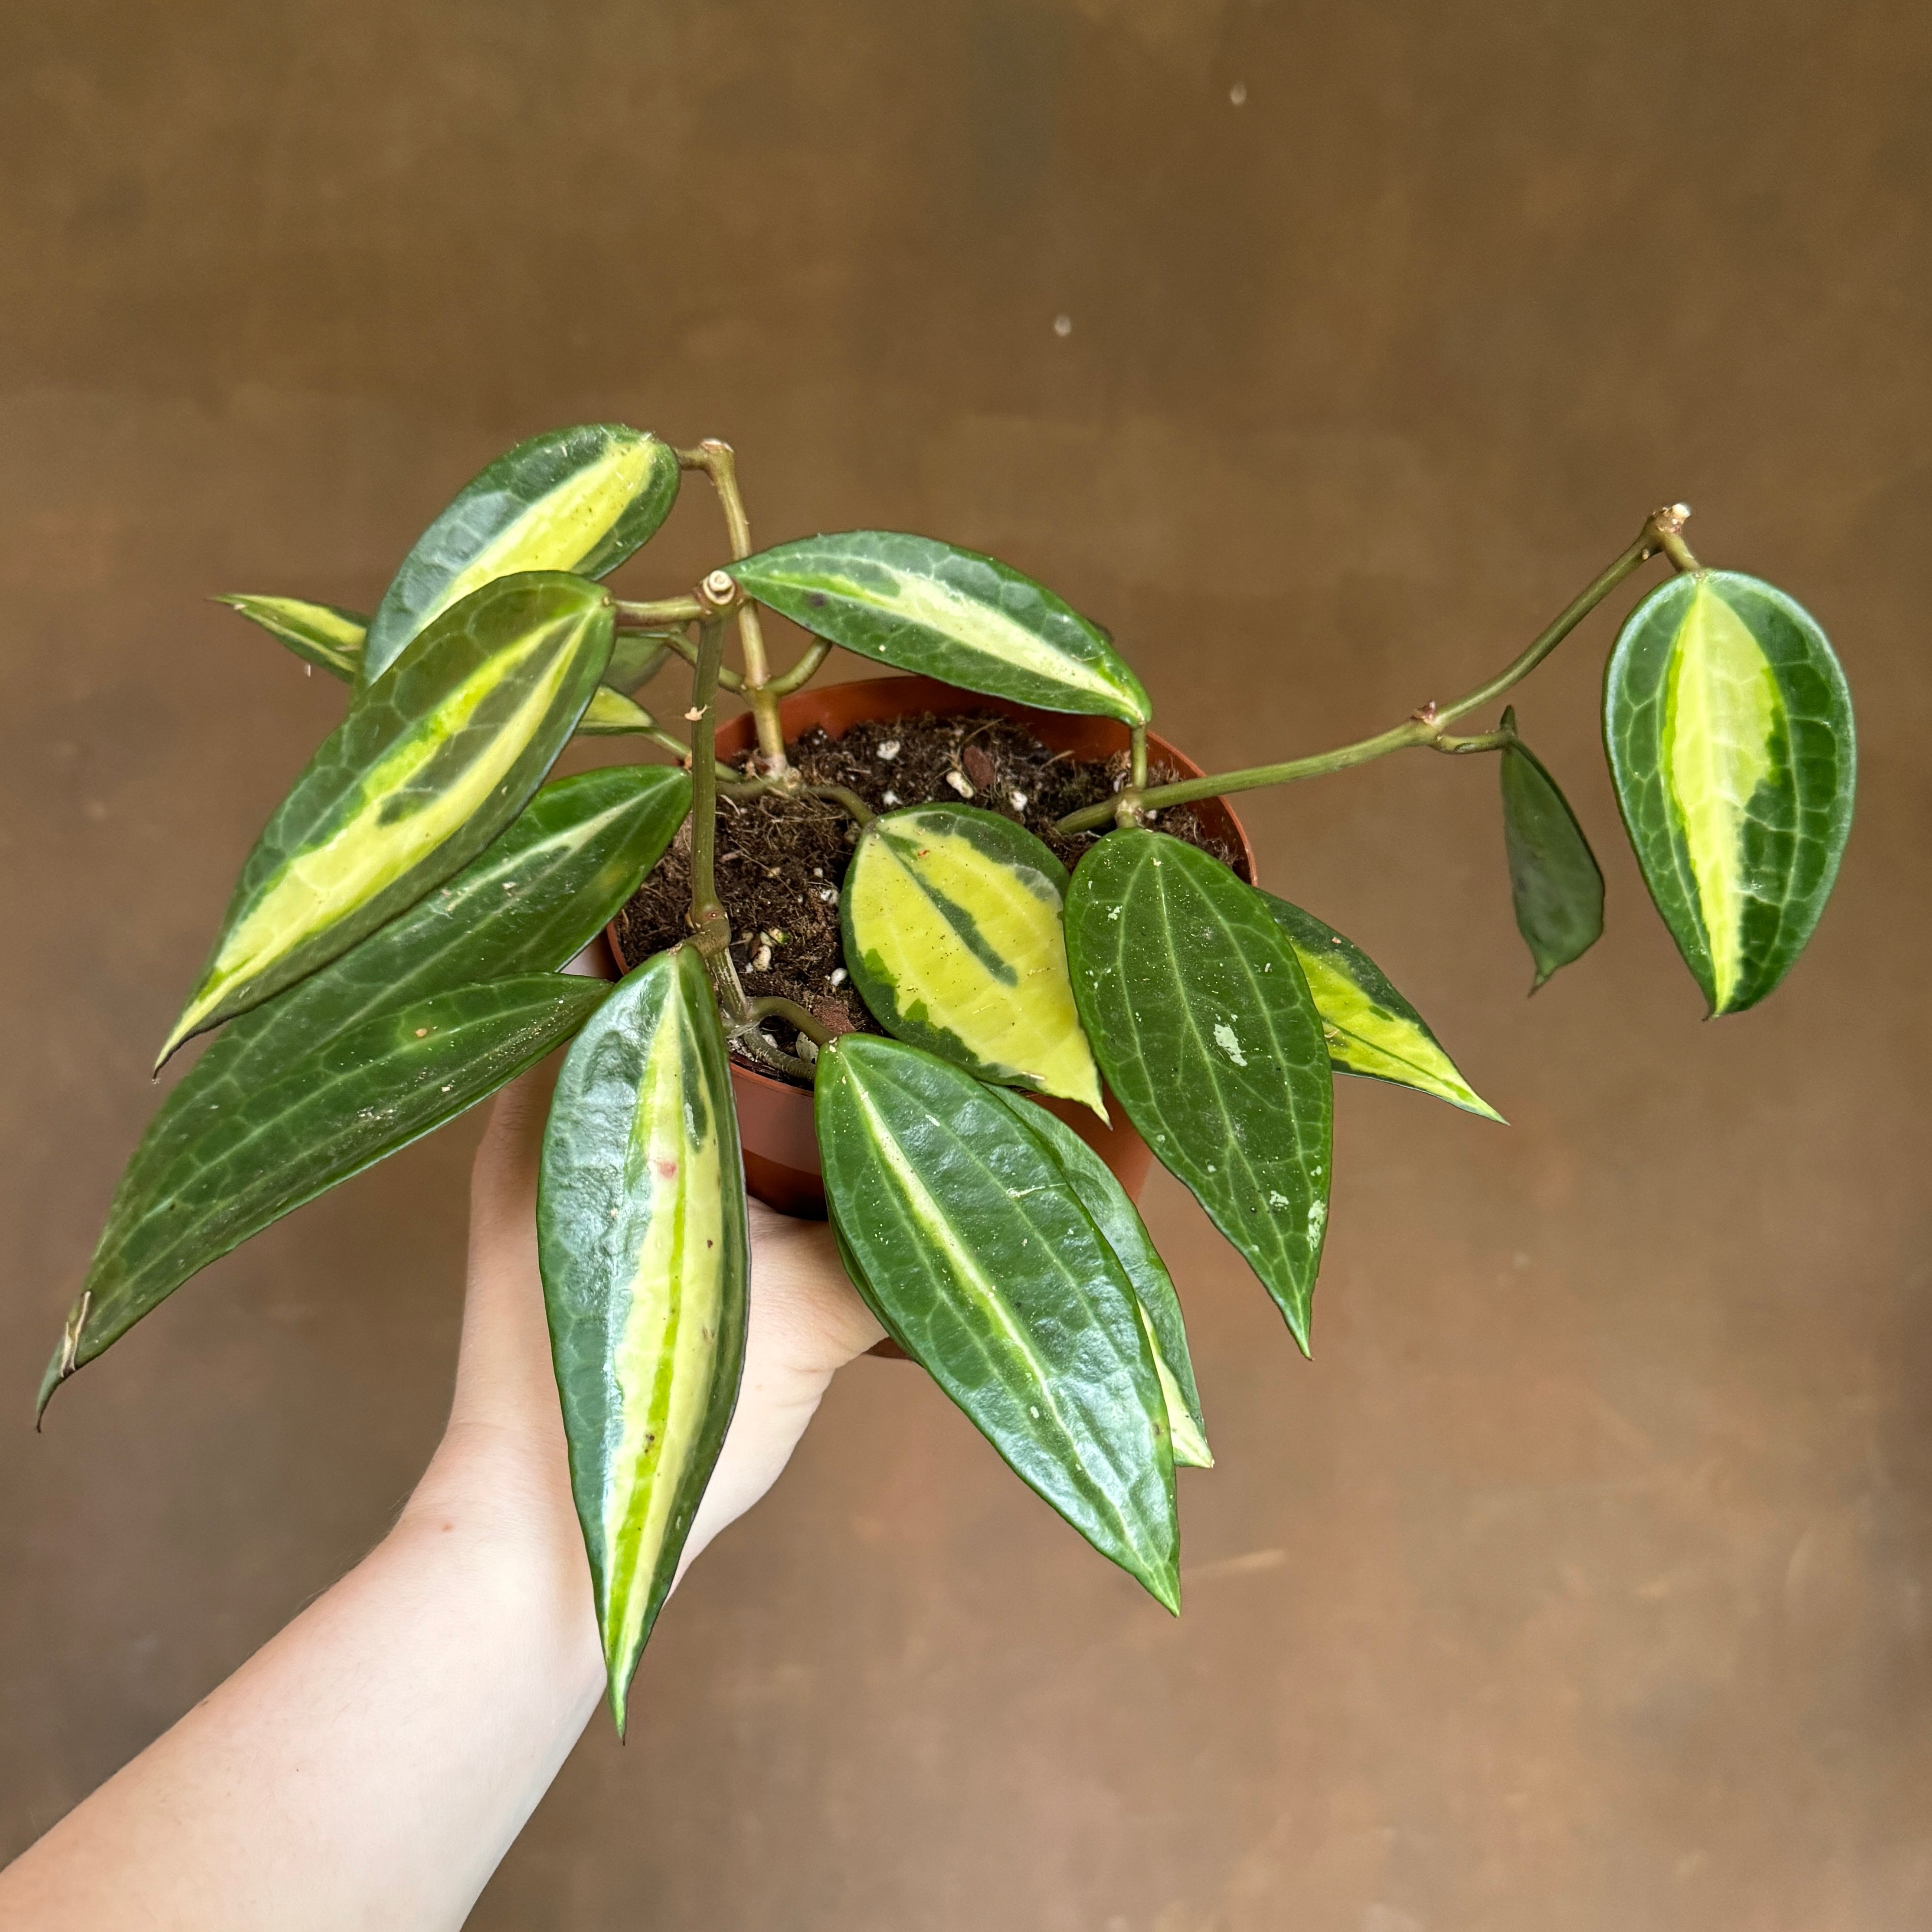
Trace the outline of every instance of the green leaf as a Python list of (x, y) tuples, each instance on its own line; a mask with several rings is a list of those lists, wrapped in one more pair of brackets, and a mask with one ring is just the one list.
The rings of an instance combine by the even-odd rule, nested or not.
[(1821, 628), (1796, 602), (1770, 585), (1734, 572), (1700, 570), (1674, 578), (1640, 604), (1620, 632), (1606, 673), (1604, 733), (1621, 812), (1651, 895), (1715, 1016), (1748, 1009), (1772, 992), (1810, 939), (1834, 883), (1852, 818), (1856, 760), (1852, 712), (1844, 674)]
[(572, 1048), (560, 1076), (543, 1144), (538, 1214), (539, 1257), (576, 1503), (590, 1565), (613, 1716), (622, 1736), (628, 1685), (664, 1598), (730, 1420), (743, 1358), (749, 1268), (746, 1190), (722, 1029), (701, 958), (690, 946), (657, 956), (628, 976)]
[(841, 1036), (818, 1055), (814, 1113), (828, 1202), (834, 1223), (857, 1264), (854, 1282), (894, 1339), (929, 1372), (1018, 1475), (1100, 1550), (1136, 1577), (1169, 1610), (1178, 1610), (1178, 1531), (1166, 1406), (1132, 1286), (1058, 1165), (992, 1090), (938, 1058), (893, 1040), (856, 1034)]
[[(1555, 780), (1527, 747), (1519, 743), (1505, 747), (1499, 758), (1504, 835), (1516, 923), (1535, 962), (1533, 994), (1559, 968), (1574, 961), (1596, 942), (1603, 932), (1603, 877), (1580, 826)], [(1503, 713), (1503, 729), (1514, 732), (1516, 718), (1512, 708)]]
[(217, 1118), (203, 1094), (202, 1118), (191, 1145), (165, 1168), (166, 1196), (144, 1199), (138, 1217), (110, 1223), (91, 1282), (75, 1306), (40, 1390), (42, 1409), (61, 1380), (110, 1345), (190, 1274), (284, 1215), (453, 1118), (535, 1063), (576, 1030), (610, 990), (600, 981), (546, 973), (464, 986), (382, 1011), (256, 1082), (230, 1084), (243, 1102)]
[(346, 682), (356, 681), (369, 620), (364, 616), (334, 606), (293, 598), (232, 593), (216, 598), (268, 632), (299, 657)]
[(1130, 1198), (1102, 1158), (1076, 1132), (1042, 1106), (996, 1088), (993, 1092), (1034, 1135), (1055, 1163), (1126, 1276), (1136, 1297), (1162, 1392), (1175, 1464), (1208, 1468), (1214, 1464), (1206, 1436), (1181, 1307), (1171, 1277)]
[(994, 814), (964, 806), (919, 806), (873, 819), (860, 835), (840, 894), (844, 958), (866, 1006), (890, 1034), (958, 1064), (980, 1078), (1076, 1100), (1106, 1118), (1091, 1052), (1082, 1031), (1067, 976), (1061, 910), (1068, 874), (1047, 847), (1022, 827)]
[(1066, 927), (1074, 996), (1103, 1076), (1156, 1157), (1186, 1185), (1268, 1288), (1305, 1353), (1308, 1348), (1310, 1306), (1325, 1231), (1330, 1167), (1332, 1089), (1322, 1022), (1294, 949), (1262, 896), (1201, 850), (1162, 833), (1129, 828), (1104, 836), (1080, 859), (1067, 899)]
[(1332, 1070), (1414, 1088), (1485, 1118), (1500, 1122), (1503, 1118), (1469, 1087), (1420, 1015), (1365, 952), (1324, 922), (1289, 902), (1263, 892), (1261, 897), (1294, 947), (1322, 1023)]
[(578, 726), (579, 736), (604, 736), (649, 733), (657, 728), (653, 715), (628, 697), (604, 683), (597, 688)]
[(362, 675), (365, 683), (380, 676), (434, 619), (484, 584), (502, 576), (530, 572), (571, 572), (592, 580), (607, 576), (654, 534), (676, 501), (680, 477), (675, 452), (654, 436), (618, 424), (597, 424), (549, 431), (518, 446), (476, 476), (419, 538), (388, 586), (371, 622)]
[(159, 1056), (162, 1062), (185, 1040), (259, 1003), (337, 956), (460, 868), (522, 809), (574, 730), (607, 662), (613, 631), (610, 598), (596, 586), (574, 575), (535, 573), (491, 583), (440, 618), (406, 661), (362, 689), (267, 825), (245, 866), (205, 971)]
[(958, 686), (1056, 711), (1102, 715), (1144, 725), (1152, 715), (1145, 690), (1101, 630), (1041, 585), (995, 560), (920, 536), (861, 530), (796, 540), (726, 567), (747, 593), (814, 633), (863, 656)]
[[(121, 1178), (84, 1286), (86, 1303), (72, 1366), (92, 1359), (202, 1268), (318, 1192), (310, 1168), (319, 1156), (296, 1130), (333, 1143), (346, 1123), (323, 1112), (304, 1111), (292, 1124), (281, 1113), (290, 1070), (316, 1062), (320, 1051), (386, 1011), (478, 981), (560, 968), (596, 936), (661, 856), (688, 809), (688, 778), (666, 767), (637, 766), (596, 770), (547, 785), (506, 832), (457, 876), (340, 958), (222, 1030), (165, 1098)], [(244, 1128), (253, 1133), (260, 1168), (232, 1198), (209, 1192), (201, 1172)], [(370, 1102), (360, 1089), (344, 1091), (344, 1105), (356, 1110)], [(407, 1060), (397, 1063), (396, 1079), (406, 1083), (413, 1070)]]
[(655, 675), (666, 658), (670, 647), (662, 632), (621, 631), (617, 633), (603, 682), (613, 688), (627, 694), (635, 692)]

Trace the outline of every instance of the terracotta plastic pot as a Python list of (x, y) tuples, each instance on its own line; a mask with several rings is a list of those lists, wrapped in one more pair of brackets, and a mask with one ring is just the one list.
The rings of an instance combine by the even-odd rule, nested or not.
[[(782, 701), (780, 718), (788, 742), (816, 725), (836, 739), (856, 723), (928, 712), (943, 716), (966, 711), (994, 711), (1022, 724), (1048, 748), (1086, 759), (1104, 758), (1127, 748), (1128, 729), (1112, 719), (1042, 711), (917, 676), (895, 676), (808, 688)], [(783, 1213), (824, 1219), (826, 1211), (810, 1092), (734, 1061), (731, 1069), (748, 1192)], [(1108, 1095), (1112, 1126), (1104, 1125), (1085, 1108), (1054, 1099), (1044, 1102), (1100, 1154), (1130, 1197), (1138, 1199), (1150, 1168), (1151, 1152)], [(1192, 807), (1210, 830), (1236, 845), (1250, 882), (1256, 878), (1254, 854), (1241, 824), (1222, 800), (1214, 798)], [(754, 746), (754, 722), (748, 713), (718, 726), (716, 745), (720, 758), (735, 760)], [(1201, 768), (1150, 732), (1150, 758), (1189, 776), (1202, 776)], [(628, 969), (616, 922), (606, 935), (620, 972)]]

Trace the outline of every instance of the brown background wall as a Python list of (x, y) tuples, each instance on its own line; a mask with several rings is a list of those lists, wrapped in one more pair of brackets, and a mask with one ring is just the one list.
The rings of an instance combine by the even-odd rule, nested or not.
[[(1221, 1466), (1183, 1480), (1189, 1576), (1185, 1618), (1171, 1624), (1001, 1470), (916, 1372), (866, 1363), (844, 1380), (770, 1502), (706, 1558), (665, 1619), (623, 1752), (596, 1725), (478, 1908), (486, 1928), (1038, 1928), (1174, 1932), (1919, 1927), (1932, 1919), (1932, 1282), (1922, 1178), (1932, 24), (1903, 0), (1655, 0), (1622, 7), (1256, 0), (14, 0), (0, 12), (0, 1854), (19, 1848), (217, 1681), (382, 1531), (425, 1458), (446, 1400), (460, 1293), (460, 1128), (304, 1212), (196, 1282), (65, 1395), (37, 1441), (23, 1418), (120, 1162), (152, 1104), (143, 1072), (209, 934), (243, 851), (339, 705), (289, 660), (202, 599), (230, 588), (290, 590), (368, 608), (418, 527), (484, 460), (556, 423), (610, 416), (740, 451), (767, 538), (862, 523), (926, 530), (999, 550), (1115, 630), (1157, 694), (1164, 728), (1213, 765), (1316, 748), (1474, 680), (1555, 610), (1657, 500), (1698, 506), (1697, 548), (1777, 578), (1840, 644), (1859, 703), (1865, 755), (1859, 823), (1821, 933), (1768, 1007), (1709, 1028), (1616, 829), (1592, 706), (1617, 600), (1529, 688), (1525, 722), (1595, 834), (1610, 881), (1610, 931), (1586, 961), (1526, 1006), (1487, 765), (1420, 758), (1254, 800), (1267, 880), (1358, 938), (1430, 1015), (1513, 1127), (1346, 1082), (1316, 1357), (1304, 1365), (1255, 1286), (1176, 1187), (1156, 1184), (1150, 1213), (1176, 1263)], [(666, 591), (716, 559), (697, 494), (626, 582)]]

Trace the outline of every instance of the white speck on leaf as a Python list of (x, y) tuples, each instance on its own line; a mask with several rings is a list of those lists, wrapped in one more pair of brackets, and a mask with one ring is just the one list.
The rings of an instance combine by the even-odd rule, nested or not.
[(1234, 1064), (1244, 1068), (1247, 1063), (1232, 1027), (1226, 1022), (1216, 1022), (1214, 1029), (1214, 1037), (1217, 1044)]
[(1324, 1231), (1328, 1210), (1326, 1202), (1318, 1198), (1311, 1202), (1308, 1212), (1307, 1222), (1308, 1238), (1311, 1244), (1319, 1242)]
[(1287, 1208), (1292, 1205), (1292, 1202), (1278, 1190), (1270, 1190), (1268, 1198), (1270, 1207), (1276, 1210)]

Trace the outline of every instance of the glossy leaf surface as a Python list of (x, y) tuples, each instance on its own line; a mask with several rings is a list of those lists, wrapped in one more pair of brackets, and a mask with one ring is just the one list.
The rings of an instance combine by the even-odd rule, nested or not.
[(1166, 1405), (1133, 1287), (1058, 1164), (994, 1090), (939, 1058), (896, 1041), (856, 1034), (841, 1036), (819, 1054), (814, 1113), (828, 1202), (834, 1222), (857, 1265), (856, 1283), (892, 1336), (929, 1372), (1022, 1478), (1094, 1544), (1171, 1609), (1178, 1609), (1178, 1536)]
[(1308, 1348), (1310, 1306), (1325, 1230), (1330, 1171), (1332, 1092), (1328, 1050), (1319, 1016), (1292, 944), (1262, 895), (1198, 848), (1160, 832), (1129, 828), (1103, 837), (1078, 862), (1067, 900), (1066, 924), (1072, 980), (1079, 1011), (1106, 1080), (1156, 1156), (1189, 1187), (1271, 1293), (1304, 1352)]
[(628, 694), (634, 692), (654, 675), (668, 656), (669, 646), (657, 633), (621, 630), (616, 635), (603, 681), (611, 688)]
[(1100, 629), (1042, 586), (994, 559), (921, 536), (887, 532), (860, 531), (800, 539), (726, 566), (748, 593), (808, 629), (854, 652), (905, 670), (1052, 710), (1107, 716), (1142, 724), (1152, 716), (1145, 690)]
[(860, 835), (840, 896), (844, 958), (866, 1006), (890, 1033), (960, 1064), (982, 1078), (1076, 1100), (1106, 1118), (1092, 1054), (1082, 1029), (1068, 981), (1061, 911), (1068, 874), (1046, 845), (1022, 827), (988, 811), (942, 804), (913, 808), (874, 818)]
[(1213, 1467), (1180, 1305), (1172, 1280), (1132, 1201), (1102, 1158), (1080, 1136), (1044, 1107), (997, 1088), (993, 1092), (1036, 1137), (1056, 1164), (1126, 1274), (1136, 1295), (1162, 1391), (1175, 1464), (1203, 1468)]
[(656, 722), (653, 716), (632, 698), (607, 684), (598, 685), (577, 726), (579, 736), (615, 736), (648, 732), (656, 728)]
[(540, 574), (502, 580), (479, 591), (441, 618), (406, 661), (362, 690), (269, 821), (245, 865), (207, 967), (160, 1056), (163, 1060), (187, 1038), (259, 1003), (346, 950), (474, 857), (525, 805), (570, 735), (595, 690), (609, 653), (613, 624), (608, 596), (579, 577)]
[(1664, 584), (1636, 608), (1621, 632), (1606, 672), (1604, 733), (1618, 804), (1650, 892), (1714, 1015), (1748, 1009), (1774, 988), (1811, 936), (1835, 878), (1853, 814), (1856, 737), (1846, 681), (1822, 630), (1798, 604), (1772, 586), (1733, 572), (1699, 570)]
[(744, 1355), (749, 1262), (742, 1167), (722, 1027), (701, 959), (690, 946), (657, 956), (627, 977), (572, 1048), (560, 1076), (543, 1143), (538, 1219), (540, 1262), (576, 1503), (589, 1556), (613, 1716), (622, 1734), (627, 1689), (665, 1594), (732, 1414)]
[[(1516, 920), (1536, 967), (1532, 994), (1562, 967), (1574, 962), (1598, 940), (1603, 930), (1604, 884), (1601, 873), (1580, 826), (1553, 778), (1526, 746), (1506, 746), (1499, 759), (1505, 844)], [(1514, 711), (1504, 712), (1504, 728), (1514, 730)]]
[(1324, 922), (1290, 902), (1263, 892), (1262, 899), (1293, 945), (1322, 1020), (1331, 1069), (1411, 1088), (1487, 1119), (1500, 1121), (1502, 1118), (1469, 1087), (1420, 1016), (1365, 952)]
[(365, 683), (379, 676), (434, 619), (485, 584), (500, 577), (529, 572), (570, 572), (593, 580), (610, 573), (654, 534), (676, 501), (680, 476), (674, 451), (654, 436), (618, 424), (597, 424), (554, 430), (529, 440), (497, 460), (474, 478), (416, 542), (388, 587), (371, 622), (362, 674)]
[(345, 681), (353, 682), (358, 676), (368, 621), (367, 616), (334, 606), (293, 598), (232, 593), (217, 598), (268, 632), (298, 656)]
[(264, 1061), (238, 1081), (231, 1066), (225, 1090), (241, 1096), (229, 1110), (203, 1092), (192, 1143), (149, 1176), (168, 1190), (117, 1203), (89, 1279), (40, 1388), (42, 1408), (61, 1379), (104, 1350), (188, 1275), (298, 1206), (452, 1119), (528, 1067), (576, 1030), (610, 990), (600, 982), (545, 973), (460, 986), (386, 1010), (271, 1071)]
[[(689, 784), (684, 774), (658, 766), (628, 766), (592, 772), (548, 785), (499, 838), (460, 874), (338, 960), (224, 1029), (165, 1097), (122, 1175), (87, 1276), (88, 1316), (78, 1337), (76, 1364), (91, 1360), (200, 1268), (310, 1197), (309, 1151), (261, 1096), (296, 1066), (384, 1011), (474, 982), (560, 968), (599, 933), (662, 854), (688, 811)], [(213, 1202), (211, 1212), (184, 1219), (178, 1203), (204, 1193), (199, 1175), (218, 1134), (250, 1128), (281, 1178), (278, 1189), (266, 1168), (238, 1219)], [(343, 1124), (323, 1113), (303, 1114), (302, 1125), (332, 1139)]]

